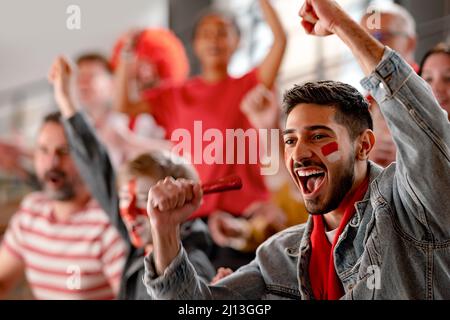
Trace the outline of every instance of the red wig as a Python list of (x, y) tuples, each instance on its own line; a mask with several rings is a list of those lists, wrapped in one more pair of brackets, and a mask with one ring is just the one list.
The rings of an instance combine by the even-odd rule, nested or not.
[[(135, 49), (135, 53), (139, 59), (145, 59), (151, 62), (156, 68), (160, 79), (164, 81), (177, 82), (182, 82), (187, 78), (189, 71), (189, 62), (183, 44), (175, 34), (168, 29), (158, 28), (153, 28), (149, 29), (145, 29), (139, 36)], [(118, 63), (122, 46), (123, 48), (124, 37), (122, 36), (115, 45), (111, 61), (112, 68), (115, 69)]]

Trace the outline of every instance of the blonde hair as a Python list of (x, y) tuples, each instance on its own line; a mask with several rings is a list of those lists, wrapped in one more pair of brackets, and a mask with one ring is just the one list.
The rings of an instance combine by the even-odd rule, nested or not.
[(160, 180), (166, 177), (172, 177), (175, 179), (183, 178), (198, 181), (199, 179), (196, 171), (187, 161), (180, 157), (170, 153), (159, 151), (153, 151), (145, 153), (139, 155), (130, 161), (124, 164), (120, 172), (120, 177), (125, 178), (147, 176), (156, 180)]

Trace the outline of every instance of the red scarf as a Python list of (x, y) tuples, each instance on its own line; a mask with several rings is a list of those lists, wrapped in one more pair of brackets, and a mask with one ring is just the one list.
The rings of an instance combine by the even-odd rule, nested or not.
[(309, 266), (309, 275), (312, 288), (315, 299), (320, 300), (336, 300), (341, 298), (344, 294), (344, 290), (335, 269), (333, 254), (334, 248), (339, 237), (347, 224), (353, 216), (355, 212), (354, 204), (363, 198), (368, 188), (368, 176), (352, 194), (346, 196), (341, 203), (340, 208), (344, 209), (344, 215), (336, 233), (332, 245), (328, 240), (325, 233), (326, 229), (322, 215), (313, 215), (313, 228), (311, 238), (312, 251)]

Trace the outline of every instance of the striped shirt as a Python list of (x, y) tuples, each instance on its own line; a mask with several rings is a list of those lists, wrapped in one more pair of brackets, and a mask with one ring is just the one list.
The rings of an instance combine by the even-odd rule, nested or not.
[(110, 223), (105, 213), (93, 202), (89, 203), (84, 210), (73, 214), (66, 222), (56, 221), (50, 200), (42, 193), (37, 192), (29, 195), (22, 201), (19, 211), (12, 217), (1, 245), (24, 262), (26, 276), (34, 296), (39, 299), (114, 299), (117, 292), (126, 258), (126, 246), (118, 232)]

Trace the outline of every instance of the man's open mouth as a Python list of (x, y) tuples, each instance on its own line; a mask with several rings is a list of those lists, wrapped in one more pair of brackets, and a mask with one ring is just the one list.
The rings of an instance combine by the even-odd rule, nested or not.
[(302, 189), (303, 195), (313, 195), (317, 193), (323, 184), (325, 180), (325, 171), (320, 168), (300, 168), (295, 170), (295, 172), (299, 179)]
[(45, 178), (46, 181), (54, 185), (57, 185), (62, 184), (65, 178), (65, 174), (61, 172), (57, 171), (50, 171), (46, 173)]

